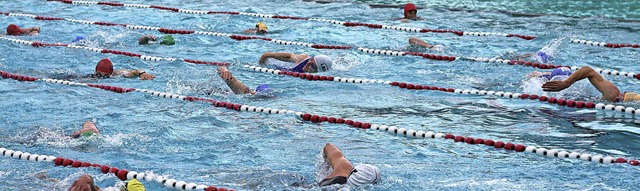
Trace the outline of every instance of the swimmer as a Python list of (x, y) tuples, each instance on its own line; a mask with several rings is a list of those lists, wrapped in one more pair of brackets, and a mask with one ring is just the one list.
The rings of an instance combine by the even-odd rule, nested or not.
[(227, 67), (223, 66), (219, 66), (217, 70), (219, 75), (226, 83), (232, 91), (236, 94), (253, 94), (251, 95), (260, 94), (268, 94), (272, 92), (273, 91), (267, 84), (263, 84), (257, 87), (255, 91), (250, 90), (249, 88), (240, 81), (234, 77)]
[(15, 36), (26, 35), (33, 36), (38, 35), (40, 31), (40, 27), (35, 27), (25, 28), (21, 28), (14, 24), (9, 24), (6, 29), (7, 35)]
[(617, 102), (640, 101), (640, 94), (631, 92), (627, 92), (621, 93), (617, 86), (610, 82), (606, 80), (590, 67), (584, 66), (577, 71), (571, 74), (564, 80), (549, 81), (542, 85), (543, 90), (549, 92), (558, 92), (565, 89), (569, 87), (576, 82), (584, 79), (588, 78), (590, 82), (596, 89), (602, 93), (601, 101), (602, 100), (613, 102)]
[(82, 36), (76, 36), (74, 40), (72, 40), (72, 43), (81, 43), (86, 41), (86, 39)]
[(97, 78), (108, 78), (114, 76), (122, 76), (128, 78), (140, 77), (138, 78), (141, 80), (152, 80), (156, 77), (154, 75), (147, 73), (143, 70), (138, 69), (136, 70), (116, 70), (114, 71), (112, 62), (107, 58), (102, 58), (96, 66), (95, 73), (91, 75), (90, 76), (90, 77)]
[(403, 22), (408, 22), (411, 20), (415, 20), (413, 21), (419, 20), (423, 20), (423, 18), (417, 16), (417, 7), (412, 3), (407, 3), (404, 7), (404, 17), (397, 19), (400, 20)]
[[(145, 35), (141, 37), (140, 37), (138, 41), (139, 45), (144, 45), (153, 44), (158, 40), (155, 36), (151, 35)], [(175, 39), (170, 35), (166, 35), (162, 37), (160, 43), (158, 44), (165, 45), (175, 45)]]
[(306, 73), (312, 73), (323, 72), (332, 68), (333, 62), (331, 58), (325, 55), (321, 55), (311, 56), (304, 54), (296, 54), (284, 52), (267, 52), (262, 54), (259, 60), (259, 64), (263, 65), (266, 64), (268, 59), (271, 58), (286, 62), (295, 63), (295, 66), (291, 68), (287, 67), (277, 67), (277, 69), (282, 70), (295, 72)]
[(323, 149), (323, 154), (324, 158), (328, 161), (333, 171), (322, 180), (319, 184), (319, 186), (325, 186), (337, 184), (346, 184), (352, 187), (356, 187), (365, 185), (370, 184), (376, 184), (381, 182), (381, 172), (377, 167), (370, 164), (360, 164), (354, 167), (350, 161), (346, 159), (342, 152), (334, 145), (328, 142)]
[(85, 121), (83, 124), (81, 129), (71, 134), (70, 136), (73, 138), (87, 137), (91, 136), (95, 134), (99, 134), (100, 133), (95, 123), (94, 123), (90, 121)]
[[(100, 189), (95, 183), (93, 179), (90, 175), (86, 174), (83, 174), (83, 175), (76, 179), (68, 189), (68, 191), (99, 191)], [(128, 181), (118, 190), (131, 191), (146, 191), (146, 189), (143, 184), (138, 181), (138, 180), (134, 178), (134, 179)]]
[(243, 33), (258, 34), (265, 34), (269, 32), (268, 29), (268, 27), (262, 22), (260, 22), (256, 24), (255, 28), (244, 30)]
[(427, 48), (431, 50), (440, 51), (442, 51), (444, 47), (441, 45), (433, 45), (428, 43), (424, 41), (414, 37), (410, 37), (409, 40), (409, 44), (415, 46)]

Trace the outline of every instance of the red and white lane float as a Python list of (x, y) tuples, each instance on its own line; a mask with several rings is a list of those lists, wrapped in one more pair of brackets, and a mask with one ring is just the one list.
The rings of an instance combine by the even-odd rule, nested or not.
[(69, 4), (105, 5), (114, 6), (157, 9), (190, 14), (217, 14), (240, 15), (255, 17), (281, 19), (304, 20), (323, 22), (346, 26), (347, 27), (351, 27), (364, 26), (375, 29), (387, 29), (411, 32), (430, 33), (449, 33), (461, 36), (492, 36), (515, 37), (527, 40), (531, 40), (536, 38), (536, 36), (523, 35), (517, 34), (512, 34), (493, 32), (473, 32), (449, 30), (428, 29), (411, 27), (404, 27), (387, 25), (373, 24), (369, 23), (349, 22), (328, 19), (316, 18), (307, 18), (291, 16), (282, 16), (276, 15), (255, 13), (239, 12), (208, 11), (184, 9), (152, 5), (134, 4), (126, 4), (114, 2), (81, 1), (69, 0), (46, 0), (49, 1), (57, 1)]
[(69, 48), (81, 49), (88, 50), (94, 52), (106, 54), (111, 54), (127, 56), (132, 57), (137, 57), (142, 60), (151, 61), (165, 61), (163, 60), (170, 61), (181, 60), (188, 63), (197, 64), (219, 66), (228, 66), (232, 63), (224, 62), (217, 62), (205, 61), (190, 59), (183, 58), (163, 57), (152, 56), (135, 53), (123, 51), (115, 50), (104, 49), (91, 47), (81, 46), (71, 44), (55, 43), (52, 44), (48, 43), (44, 43), (33, 41), (29, 41), (12, 38), (4, 37), (0, 36), (0, 40), (5, 40), (20, 44), (32, 45), (32, 46), (36, 47), (57, 46), (61, 46)]
[(541, 102), (547, 102), (550, 104), (555, 104), (560, 106), (580, 108), (594, 109), (619, 112), (633, 117), (640, 116), (640, 109), (636, 109), (632, 107), (617, 106), (609, 104), (579, 101), (561, 98), (542, 96), (534, 94), (516, 93), (500, 91), (475, 90), (471, 89), (458, 89), (434, 86), (416, 84), (400, 82), (396, 82), (372, 79), (351, 78), (317, 75), (306, 73), (291, 72), (271, 69), (255, 66), (244, 65), (243, 68), (255, 71), (278, 75), (283, 75), (301, 79), (305, 79), (311, 81), (328, 81), (358, 84), (368, 83), (388, 85), (410, 90), (424, 90), (439, 91), (443, 92), (464, 94), (479, 95), (483, 96), (488, 95), (493, 95), (504, 98), (513, 99), (532, 100), (537, 100)]
[(93, 168), (99, 170), (103, 173), (107, 174), (108, 173), (114, 174), (118, 178), (124, 181), (133, 179), (142, 180), (149, 182), (156, 182), (165, 186), (166, 187), (181, 190), (193, 190), (216, 191), (233, 191), (235, 190), (220, 187), (204, 185), (171, 179), (151, 173), (145, 173), (127, 170), (109, 166), (66, 158), (43, 155), (35, 154), (3, 148), (0, 148), (0, 154), (4, 156), (34, 162), (39, 162), (52, 163), (56, 166), (70, 167), (75, 168)]
[(627, 47), (632, 48), (640, 48), (640, 44), (633, 44), (629, 43), (625, 44), (619, 44), (613, 43), (599, 42), (586, 40), (576, 39), (572, 39), (570, 42), (574, 43), (583, 44), (587, 45), (604, 47), (609, 48), (623, 48)]
[(292, 45), (303, 46), (318, 49), (352, 49), (352, 46), (334, 45), (327, 45), (315, 44), (299, 42), (287, 41), (269, 38), (258, 36), (249, 36), (220, 33), (205, 31), (181, 30), (156, 27), (135, 25), (121, 24), (106, 22), (100, 22), (84, 20), (62, 18), (50, 17), (46, 17), (29, 14), (21, 14), (0, 12), (0, 15), (13, 16), (28, 17), (40, 20), (51, 21), (63, 20), (71, 22), (86, 24), (90, 24), (106, 26), (112, 26), (123, 27), (131, 29), (142, 30), (149, 30), (158, 31), (162, 33), (169, 34), (194, 34), (214, 36), (225, 37), (240, 41), (245, 40), (261, 40), (275, 43), (285, 45)]
[[(229, 102), (223, 102), (207, 98), (203, 98), (191, 96), (186, 96), (150, 90), (118, 87), (94, 84), (90, 85), (62, 80), (48, 79), (41, 79), (0, 71), (3, 78), (8, 78), (23, 81), (41, 81), (52, 83), (67, 85), (74, 85), (98, 88), (120, 93), (125, 93), (133, 91), (147, 93), (153, 96), (170, 99), (176, 99), (194, 102), (203, 102), (225, 109), (244, 112), (254, 112), (266, 114), (277, 114), (292, 115), (313, 123), (321, 123), (326, 122), (336, 124), (344, 124), (358, 129), (367, 130), (375, 130), (382, 131), (402, 136), (421, 139), (426, 138), (451, 140), (455, 143), (464, 143), (472, 145), (485, 146), (493, 147), (499, 149), (512, 150), (518, 152), (525, 152), (552, 157), (576, 159), (606, 164), (619, 163), (624, 163), (636, 166), (640, 164), (637, 160), (628, 160), (624, 158), (615, 158), (611, 156), (593, 155), (584, 153), (570, 152), (559, 149), (549, 149), (541, 147), (531, 146), (482, 138), (441, 133), (403, 128), (392, 126), (382, 125), (336, 117), (313, 114), (287, 110), (238, 104)], [(477, 94), (494, 95), (511, 98), (531, 99), (530, 95), (505, 92), (477, 91)], [(428, 89), (457, 93), (460, 92), (465, 93), (469, 91), (465, 90), (457, 90), (449, 88), (429, 87)], [(388, 81), (381, 82), (378, 80), (366, 80), (370, 83), (378, 83), (387, 84)], [(586, 107), (594, 107), (598, 108), (600, 104), (594, 105), (590, 102), (585, 104)], [(566, 103), (569, 101), (558, 101), (561, 99), (549, 98), (547, 100), (555, 99), (555, 103)], [(397, 85), (403, 87), (398, 82), (391, 82), (392, 87)], [(269, 73), (274, 73), (281, 74), (282, 71), (273, 70)], [(355, 83), (347, 79), (346, 83)], [(257, 71), (262, 71), (265, 69), (261, 68)], [(336, 82), (336, 77), (332, 79)], [(607, 105), (601, 107), (611, 107)], [(311, 79), (315, 79), (314, 75)]]

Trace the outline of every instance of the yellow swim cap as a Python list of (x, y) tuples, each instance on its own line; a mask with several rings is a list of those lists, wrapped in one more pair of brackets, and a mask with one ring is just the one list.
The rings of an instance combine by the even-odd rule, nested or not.
[(260, 22), (256, 24), (256, 29), (263, 30), (268, 30), (268, 27), (262, 22)]
[(138, 180), (134, 178), (126, 183), (126, 185), (123, 185), (120, 189), (120, 191), (146, 191), (146, 190), (143, 184), (138, 181)]
[(623, 102), (634, 101), (640, 101), (640, 94), (631, 92), (626, 92), (625, 94), (624, 92)]

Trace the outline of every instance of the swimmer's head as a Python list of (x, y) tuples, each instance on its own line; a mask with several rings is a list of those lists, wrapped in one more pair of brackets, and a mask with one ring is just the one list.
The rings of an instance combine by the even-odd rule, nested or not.
[(258, 24), (257, 22), (255, 29), (256, 27), (256, 33), (267, 33), (268, 31), (268, 27), (263, 22), (259, 22)]
[(548, 63), (554, 59), (553, 57), (542, 51), (538, 51), (536, 55), (538, 56), (539, 60), (543, 63)]
[(356, 166), (355, 166), (348, 178), (347, 180), (347, 184), (352, 187), (362, 186), (368, 184), (376, 184), (380, 182), (381, 180), (381, 173), (379, 169), (375, 166), (368, 164), (361, 164)]
[(560, 68), (555, 68), (551, 73), (550, 75), (544, 75), (542, 76), (546, 78), (549, 80), (563, 80), (569, 77), (572, 73), (570, 68), (566, 67), (558, 67)]
[(632, 92), (625, 92), (623, 98), (623, 102), (636, 101), (640, 101), (640, 94)]
[(331, 58), (325, 55), (318, 55), (313, 57), (313, 60), (317, 68), (317, 72), (323, 72), (328, 70), (331, 69), (333, 62)]
[(89, 137), (93, 135), (95, 133), (91, 131), (87, 131), (85, 132), (84, 132), (79, 136), (84, 137)]
[(170, 35), (166, 35), (162, 37), (162, 42), (161, 40), (160, 44), (165, 45), (175, 45), (175, 41), (173, 37)]
[(86, 39), (82, 36), (76, 36), (74, 40), (72, 42), (76, 43), (82, 41), (83, 41)]
[(404, 18), (409, 19), (413, 19), (417, 17), (417, 10), (416, 6), (412, 3), (407, 3), (404, 7)]
[(267, 95), (272, 93), (273, 91), (272, 87), (271, 89), (267, 84), (263, 84), (261, 85), (256, 87), (256, 91), (255, 89), (256, 94), (261, 95)]
[(120, 191), (146, 191), (146, 189), (143, 184), (138, 181), (138, 180), (134, 178), (134, 179), (129, 180), (127, 183), (120, 188)]
[(440, 44), (436, 45), (435, 45), (429, 49), (436, 51), (440, 51), (440, 52), (444, 50), (445, 47), (442, 45), (438, 45)]
[(112, 62), (107, 58), (102, 58), (104, 59), (100, 60), (96, 66), (95, 71), (96, 76), (99, 77), (107, 77), (113, 74), (113, 70), (114, 71)]
[(8, 24), (6, 31), (8, 35), (17, 36), (21, 35), (23, 34), (21, 30), (18, 26), (14, 24), (10, 24), (9, 26)]

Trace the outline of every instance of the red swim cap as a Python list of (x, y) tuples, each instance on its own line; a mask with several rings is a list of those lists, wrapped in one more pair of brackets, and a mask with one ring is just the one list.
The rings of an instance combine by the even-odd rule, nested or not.
[(96, 66), (96, 72), (100, 72), (107, 73), (110, 75), (112, 75), (114, 70), (113, 67), (112, 62), (107, 58), (103, 58), (103, 59), (99, 61), (99, 62)]
[(10, 35), (16, 36), (21, 35), (22, 35), (22, 33), (20, 29), (17, 25), (13, 24), (9, 24), (11, 25), (8, 25), (7, 30), (7, 34)]
[(413, 11), (411, 10), (416, 10), (417, 12), (417, 10), (416, 6), (412, 3), (407, 3), (404, 7), (404, 16), (406, 17), (408, 12)]

